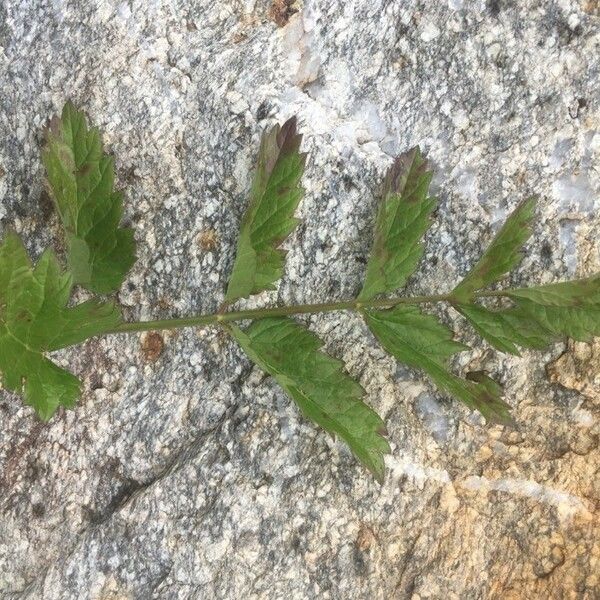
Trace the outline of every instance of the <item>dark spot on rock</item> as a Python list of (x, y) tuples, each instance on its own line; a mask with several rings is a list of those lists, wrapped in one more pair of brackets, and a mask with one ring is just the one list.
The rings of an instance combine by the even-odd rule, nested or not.
[(32, 482), (36, 481), (39, 478), (40, 472), (39, 466), (34, 462), (31, 462), (28, 466), (28, 468), (26, 472), (26, 476), (29, 481)]
[(404, 592), (406, 598), (412, 598), (414, 590), (416, 587), (417, 582), (417, 578), (413, 577), (409, 582)]
[(257, 121), (261, 121), (267, 118), (269, 114), (270, 109), (269, 104), (265, 101), (263, 101), (260, 105), (257, 110), (256, 117)]
[(119, 178), (123, 185), (131, 184), (140, 178), (135, 173), (136, 169), (134, 165), (130, 165), (130, 166), (123, 168), (119, 170)]
[(365, 558), (365, 554), (357, 547), (355, 546), (353, 553), (353, 561), (357, 575), (364, 577), (368, 574), (368, 570)]
[[(318, 567), (314, 573), (314, 576), (320, 588), (322, 595), (330, 591), (333, 585), (330, 568), (328, 564), (322, 562)], [(328, 598), (332, 596), (328, 594)]]
[(572, 119), (576, 119), (580, 116), (581, 112), (587, 108), (588, 104), (587, 100), (584, 98), (578, 98), (573, 100), (570, 104), (569, 109), (569, 114)]
[(552, 255), (553, 253), (551, 244), (548, 242), (544, 242), (542, 245), (540, 252), (541, 259), (546, 263), (547, 263), (552, 259)]
[(492, 17), (497, 17), (499, 14), (501, 10), (501, 4), (500, 0), (487, 0), (486, 5), (486, 7), (489, 13)]
[(506, 152), (511, 146), (510, 141), (504, 136), (497, 134), (492, 134), (490, 140), (492, 147), (498, 152)]
[(91, 524), (96, 525), (100, 524), (108, 520), (120, 507), (124, 506), (133, 495), (140, 489), (144, 489), (148, 485), (136, 481), (132, 479), (127, 478), (119, 487), (115, 494), (110, 499), (107, 505), (100, 510), (96, 510), (86, 507), (87, 517)]
[(504, 53), (500, 52), (494, 59), (493, 61), (496, 67), (500, 69), (504, 69), (507, 65), (507, 61), (506, 56)]
[(22, 185), (22, 196), (28, 198), (30, 193), (30, 187), (28, 184), (24, 183)]
[(33, 517), (42, 517), (45, 513), (46, 510), (44, 505), (41, 503), (36, 503), (34, 504), (33, 504), (31, 509)]
[(149, 332), (143, 336), (141, 343), (141, 351), (143, 360), (150, 363), (156, 362), (163, 352), (164, 346), (164, 338), (157, 332)]
[(268, 13), (269, 18), (275, 22), (280, 27), (284, 27), (288, 22), (292, 15), (299, 11), (293, 7), (294, 3), (294, 0), (273, 0)]
[(566, 22), (562, 22), (557, 26), (557, 30), (559, 42), (559, 44), (564, 46), (569, 44), (576, 38), (580, 36), (583, 30), (580, 24), (575, 27), (571, 28)]
[(351, 177), (350, 177), (347, 173), (342, 176), (342, 182), (346, 191), (350, 191), (354, 186), (354, 183)]
[(8, 24), (8, 18), (6, 8), (0, 3), (0, 46), (6, 47), (8, 44), (10, 34), (10, 30)]
[(428, 503), (429, 506), (433, 508), (437, 511), (439, 509), (441, 496), (441, 490), (438, 490), (430, 499)]
[(102, 378), (100, 374), (96, 372), (94, 372), (90, 375), (89, 380), (90, 389), (95, 390), (102, 389), (104, 386), (102, 380)]

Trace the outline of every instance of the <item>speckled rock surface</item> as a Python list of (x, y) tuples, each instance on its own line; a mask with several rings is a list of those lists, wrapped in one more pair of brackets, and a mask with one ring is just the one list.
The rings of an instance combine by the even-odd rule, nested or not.
[[(297, 112), (310, 156), (301, 225), (290, 240), (286, 275), (278, 292), (263, 295), (252, 303), (322, 301), (356, 294), (364, 271), (379, 182), (394, 154), (418, 142), (434, 161), (440, 205), (420, 273), (408, 286), (411, 293), (447, 290), (473, 262), (504, 217), (528, 193), (540, 194), (540, 213), (533, 240), (513, 282), (546, 282), (599, 270), (600, 148), (600, 10), (597, 1), (425, 1), (243, 0), (98, 1), (0, 0), (0, 230), (16, 227), (34, 254), (62, 237), (44, 189), (40, 157), (41, 127), (68, 97), (87, 110), (117, 158), (118, 180), (126, 195), (126, 220), (135, 227), (140, 259), (118, 296), (128, 318), (158, 318), (215, 310), (223, 296), (260, 133), (274, 122)], [(485, 368), (503, 381), (520, 429), (487, 428), (464, 408), (440, 396), (423, 376), (397, 365), (379, 349), (358, 318), (343, 313), (305, 319), (367, 389), (367, 400), (386, 418), (393, 449), (384, 486), (374, 483), (344, 448), (301, 418), (290, 400), (218, 330), (187, 331), (161, 336), (121, 336), (99, 339), (56, 355), (86, 381), (82, 403), (43, 426), (15, 397), (2, 392), (0, 403), (0, 597), (8, 599), (371, 599), (598, 598), (600, 594), (598, 410), (598, 346), (558, 345), (548, 352), (505, 358), (479, 342), (455, 313), (441, 314), (478, 350), (460, 356), (455, 369)]]

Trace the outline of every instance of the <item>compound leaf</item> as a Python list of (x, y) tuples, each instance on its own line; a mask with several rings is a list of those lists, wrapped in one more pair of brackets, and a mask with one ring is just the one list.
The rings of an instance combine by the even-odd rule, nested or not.
[(536, 202), (535, 198), (529, 198), (521, 203), (513, 212), (496, 235), (487, 250), (462, 281), (453, 291), (452, 295), (461, 302), (468, 302), (475, 291), (482, 289), (503, 277), (519, 264), (521, 259), (522, 247), (531, 235), (531, 221), (534, 215)]
[(41, 419), (48, 420), (59, 406), (72, 407), (79, 395), (80, 383), (72, 374), (60, 368), (45, 357), (44, 353), (83, 341), (89, 337), (113, 329), (120, 321), (120, 315), (112, 303), (101, 303), (92, 300), (71, 308), (66, 308), (72, 285), (70, 274), (62, 274), (55, 256), (51, 251), (44, 252), (34, 269), (17, 234), (9, 233), (0, 246), (0, 370), (4, 387), (23, 395), (25, 403), (32, 406)]
[(422, 369), (429, 375), (436, 385), (464, 403), (470, 408), (478, 410), (488, 421), (507, 425), (512, 424), (508, 406), (501, 398), (501, 387), (488, 377), (479, 376), (471, 380), (466, 380), (455, 375), (448, 370), (447, 360), (451, 355), (468, 348), (452, 340), (452, 332), (444, 326), (432, 316), (423, 314), (417, 307), (408, 305), (398, 305), (390, 310), (369, 310), (365, 312), (366, 322), (375, 336), (386, 350), (400, 361), (414, 368)]
[(323, 345), (319, 338), (289, 318), (282, 317), (255, 321), (245, 332), (234, 325), (229, 328), (232, 334), (251, 359), (266, 372), (273, 376), (295, 401), (304, 415), (331, 433), (339, 435), (348, 445), (357, 458), (382, 482), (384, 475), (383, 455), (389, 452), (389, 446), (384, 437), (385, 429), (383, 421), (363, 400), (364, 389), (343, 372), (343, 363), (318, 350)]
[(436, 200), (427, 194), (432, 175), (427, 162), (421, 155), (418, 146), (398, 157), (388, 172), (384, 183), (383, 198), (379, 208), (375, 227), (374, 240), (367, 268), (364, 286), (359, 296), (360, 301), (368, 300), (378, 295), (394, 291), (404, 286), (408, 277), (412, 274), (423, 254), (423, 247), (420, 240), (430, 225), (430, 216), (436, 205)]
[(71, 102), (66, 102), (61, 118), (55, 117), (46, 132), (46, 143), (42, 154), (53, 199), (66, 233), (69, 267), (75, 284), (79, 284), (91, 291), (104, 294), (117, 291), (135, 260), (135, 243), (132, 229), (118, 227), (122, 214), (122, 198), (119, 192), (114, 191), (114, 160), (103, 152), (99, 131), (95, 128), (88, 129), (84, 113), (76, 109)]
[(259, 153), (257, 169), (251, 193), (250, 203), (242, 222), (236, 257), (225, 299), (227, 304), (265, 290), (274, 289), (274, 283), (282, 276), (286, 252), (278, 247), (297, 225), (298, 220), (293, 216), (304, 192), (299, 183), (304, 170), (306, 155), (299, 152), (302, 136), (297, 133), (296, 117), (292, 117), (282, 126), (277, 125), (263, 136)]

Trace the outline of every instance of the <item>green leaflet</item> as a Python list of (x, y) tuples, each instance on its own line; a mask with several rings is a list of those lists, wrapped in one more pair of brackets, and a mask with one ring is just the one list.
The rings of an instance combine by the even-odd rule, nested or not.
[(600, 305), (600, 274), (583, 279), (531, 287), (506, 290), (505, 295), (516, 300), (525, 300), (540, 305), (551, 307), (566, 307), (571, 308), (596, 307)]
[(541, 349), (547, 346), (550, 340), (549, 332), (541, 326), (534, 320), (527, 318), (520, 310), (510, 309), (499, 311), (492, 311), (478, 304), (470, 304), (468, 305), (455, 305), (456, 309), (467, 318), (477, 332), (492, 345), (503, 352), (519, 355), (518, 346)]
[(420, 240), (430, 225), (430, 216), (436, 205), (436, 199), (427, 196), (432, 173), (428, 168), (428, 163), (420, 154), (419, 148), (414, 148), (399, 156), (389, 170), (384, 183), (383, 198), (378, 211), (375, 228), (373, 245), (367, 267), (365, 282), (359, 297), (361, 301), (369, 300), (378, 295), (391, 292), (404, 286), (408, 277), (412, 274), (423, 254), (423, 246)]
[(281, 127), (277, 125), (263, 136), (259, 153), (257, 169), (251, 193), (250, 203), (242, 222), (236, 257), (225, 299), (227, 304), (265, 290), (274, 289), (274, 283), (282, 276), (285, 256), (285, 252), (277, 246), (292, 232), (298, 221), (293, 216), (305, 190), (299, 184), (304, 170), (306, 155), (299, 152), (302, 136), (297, 133), (295, 116)]
[(513, 212), (496, 235), (487, 250), (462, 281), (452, 292), (452, 296), (460, 302), (465, 303), (471, 299), (473, 293), (484, 288), (503, 277), (519, 264), (521, 257), (522, 247), (531, 234), (530, 224), (534, 215), (536, 202), (535, 198), (529, 198), (521, 203)]
[(512, 299), (514, 303), (513, 307), (501, 310), (491, 310), (479, 305), (454, 305), (458, 310), (469, 320), (477, 331), (492, 345), (502, 351), (518, 354), (517, 346), (538, 349), (542, 349), (560, 338), (569, 337), (579, 341), (589, 341), (595, 335), (600, 335), (600, 277), (596, 276), (591, 278), (559, 283), (505, 291), (504, 295)]
[(119, 228), (122, 212), (122, 198), (120, 193), (113, 190), (114, 178), (113, 158), (104, 154), (98, 130), (94, 128), (88, 130), (84, 114), (67, 101), (64, 107), (61, 118), (54, 117), (46, 134), (46, 144), (42, 155), (54, 201), (66, 232), (69, 265), (75, 284), (79, 284), (94, 292), (103, 294), (117, 291), (135, 260), (135, 243), (132, 229)]
[(422, 313), (416, 306), (406, 305), (398, 305), (390, 310), (365, 310), (366, 322), (373, 333), (385, 349), (400, 361), (414, 368), (422, 369), (429, 375), (436, 385), (464, 403), (472, 409), (477, 409), (488, 421), (507, 425), (512, 423), (508, 405), (501, 400), (501, 387), (488, 377), (481, 374), (471, 375), (472, 381), (468, 381), (449, 372), (446, 363), (449, 356), (468, 348), (452, 340), (452, 332), (433, 317)]
[(518, 355), (518, 346), (537, 349), (547, 347), (551, 342), (566, 336), (583, 341), (589, 341), (593, 335), (600, 335), (600, 277), (527, 288), (503, 291), (502, 295), (513, 300), (515, 306), (500, 310), (490, 310), (478, 304), (472, 303), (473, 293), (494, 282), (518, 264), (522, 245), (530, 235), (530, 223), (534, 213), (535, 201), (531, 198), (520, 205), (511, 215), (481, 259), (452, 293), (454, 307), (468, 319), (478, 333), (492, 345), (502, 351)]
[(383, 456), (391, 450), (384, 437), (385, 429), (383, 421), (362, 399), (364, 394), (362, 387), (343, 372), (341, 362), (320, 351), (322, 344), (320, 339), (291, 319), (283, 317), (255, 321), (245, 332), (234, 325), (230, 329), (232, 334), (251, 359), (265, 371), (274, 377), (296, 402), (304, 415), (318, 424), (330, 433), (339, 435), (348, 445), (357, 458), (382, 482), (384, 475), (384, 465)]
[(86, 302), (72, 308), (66, 308), (72, 286), (70, 275), (62, 273), (54, 255), (50, 250), (44, 253), (34, 269), (31, 264), (20, 239), (14, 233), (8, 233), (0, 247), (0, 370), (4, 387), (23, 395), (25, 403), (31, 405), (41, 419), (48, 420), (59, 406), (72, 407), (79, 395), (80, 381), (70, 373), (58, 367), (44, 356), (44, 352), (55, 350), (76, 343), (113, 328), (120, 322), (119, 312), (112, 303)]

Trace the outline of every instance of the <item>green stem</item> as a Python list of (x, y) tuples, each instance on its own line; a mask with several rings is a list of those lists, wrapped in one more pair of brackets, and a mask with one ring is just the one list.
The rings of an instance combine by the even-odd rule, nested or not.
[[(366, 308), (390, 308), (399, 304), (416, 304), (446, 302), (452, 303), (454, 299), (451, 294), (439, 294), (408, 297), (400, 297), (362, 301), (356, 299), (326, 303), (307, 304), (267, 308), (250, 309), (215, 313), (188, 317), (136, 322), (123, 323), (106, 333), (121, 333), (176, 329), (187, 327), (202, 327), (226, 322), (246, 320), (252, 320), (301, 314), (312, 314), (347, 310), (354, 311), (359, 311)], [(472, 294), (476, 298), (505, 296), (508, 291), (482, 291)]]
[(252, 320), (301, 314), (310, 314), (349, 310), (358, 311), (367, 308), (389, 308), (399, 304), (417, 304), (443, 302), (451, 299), (447, 294), (438, 295), (405, 297), (400, 297), (385, 299), (377, 299), (365, 301), (352, 300), (327, 303), (297, 305), (280, 307), (252, 309), (233, 311), (188, 317), (159, 320), (123, 323), (107, 333), (120, 333), (175, 329), (186, 327), (200, 327), (233, 321)]

